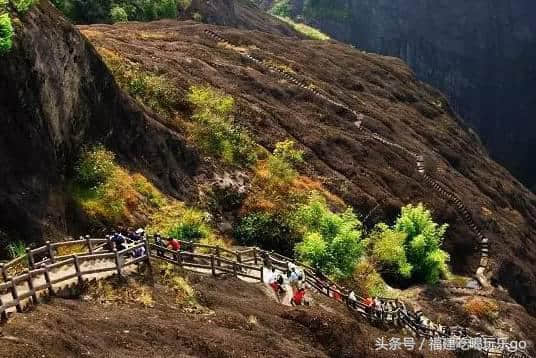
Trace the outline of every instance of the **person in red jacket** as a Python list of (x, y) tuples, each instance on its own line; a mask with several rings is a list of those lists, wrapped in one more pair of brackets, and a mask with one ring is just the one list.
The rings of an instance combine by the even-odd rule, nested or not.
[(173, 238), (168, 238), (167, 248), (174, 251), (180, 251), (180, 242), (177, 240)]
[(305, 294), (305, 290), (302, 286), (302, 288), (298, 289), (294, 295), (291, 300), (291, 305), (295, 306), (305, 304), (304, 296)]

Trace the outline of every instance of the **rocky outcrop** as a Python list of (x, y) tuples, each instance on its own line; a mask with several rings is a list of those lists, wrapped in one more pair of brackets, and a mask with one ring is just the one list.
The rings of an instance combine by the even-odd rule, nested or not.
[[(530, 188), (536, 188), (536, 163), (533, 159), (536, 154), (536, 84), (536, 22), (534, 18), (536, 3), (531, 0), (507, 0), (443, 1), (429, 0), (414, 2), (403, 0), (382, 1), (372, 0), (291, 0), (294, 6), (294, 15), (303, 17), (306, 21), (339, 40), (354, 44), (359, 48), (372, 52), (399, 57), (408, 63), (420, 79), (437, 87), (447, 94), (454, 109), (477, 130), (493, 157), (504, 165)], [(268, 7), (272, 1), (263, 1), (264, 8)]]
[(184, 19), (193, 19), (207, 23), (233, 27), (241, 29), (256, 30), (280, 35), (304, 37), (292, 29), (282, 21), (265, 13), (257, 7), (254, 2), (247, 0), (213, 0), (209, 1), (203, 0), (192, 0), (190, 7), (184, 12), (178, 15)]
[(92, 46), (47, 1), (43, 1), (22, 17), (16, 28), (16, 37), (13, 48), (9, 54), (0, 57), (0, 211), (0, 230), (10, 237), (31, 241), (53, 237), (65, 231), (69, 227), (68, 198), (64, 192), (67, 178), (81, 146), (97, 142), (103, 143), (117, 152), (121, 160), (129, 166), (142, 171), (170, 192), (178, 196), (188, 195), (190, 176), (196, 168), (196, 154), (185, 145), (181, 135), (171, 131), (159, 123), (158, 119), (140, 107), (118, 89), (113, 78)]

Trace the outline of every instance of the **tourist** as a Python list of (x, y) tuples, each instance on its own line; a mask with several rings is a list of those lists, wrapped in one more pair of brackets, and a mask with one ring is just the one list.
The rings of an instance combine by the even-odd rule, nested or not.
[(116, 250), (119, 251), (124, 250), (126, 247), (126, 239), (122, 234), (118, 233), (114, 233), (112, 236), (111, 241), (112, 241), (114, 245)]
[(354, 290), (351, 290), (349, 294), (348, 295), (348, 301), (347, 301), (349, 306), (353, 307), (355, 310), (357, 307), (357, 299)]
[[(165, 248), (166, 246), (163, 239), (161, 238), (160, 234), (155, 234), (154, 237), (155, 245), (160, 248)], [(157, 248), (157, 254), (159, 257), (163, 257), (164, 255), (164, 250), (160, 249)]]
[(289, 282), (294, 294), (297, 290), (298, 290), (300, 281), (300, 277), (295, 267), (292, 267), (290, 271), (290, 275), (288, 275)]
[(305, 289), (303, 288), (301, 288), (297, 290), (297, 291), (292, 297), (290, 302), (292, 306), (295, 306), (305, 304), (304, 297), (305, 293)]
[(174, 251), (180, 251), (181, 245), (179, 241), (174, 238), (170, 238), (172, 237), (168, 238), (167, 248)]

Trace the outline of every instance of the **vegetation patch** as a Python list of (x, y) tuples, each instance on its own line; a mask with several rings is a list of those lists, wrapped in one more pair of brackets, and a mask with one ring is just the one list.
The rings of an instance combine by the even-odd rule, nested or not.
[(261, 212), (254, 212), (243, 217), (234, 231), (234, 237), (236, 241), (243, 245), (250, 246), (258, 246), (266, 250), (273, 250), (281, 253), (285, 255), (293, 256), (294, 246), (298, 239), (289, 225), (285, 216), (277, 213)]
[(291, 0), (276, 0), (269, 11), (271, 14), (280, 17), (285, 17), (290, 18), (292, 14), (293, 7), (290, 1)]
[(141, 70), (138, 66), (130, 64), (125, 60), (112, 51), (104, 48), (99, 48), (99, 52), (102, 56), (121, 88), (157, 113), (167, 118), (173, 118), (176, 114), (177, 108), (182, 106), (182, 96), (174, 85), (162, 75), (155, 75), (145, 71)]
[(296, 23), (291, 19), (287, 17), (279, 16), (275, 16), (289, 25), (295, 30), (303, 34), (311, 39), (316, 40), (325, 41), (331, 38), (317, 29), (302, 23)]
[(153, 294), (151, 288), (135, 280), (129, 280), (128, 286), (116, 283), (110, 280), (98, 280), (95, 284), (90, 286), (88, 290), (88, 296), (99, 303), (107, 305), (114, 304), (118, 304), (133, 303), (140, 304), (146, 307), (153, 307), (154, 303)]
[(353, 274), (356, 265), (363, 252), (362, 233), (362, 225), (350, 208), (341, 213), (334, 213), (328, 207), (324, 198), (317, 194), (313, 194), (308, 203), (299, 208), (292, 218), (293, 224), (302, 237), (302, 241), (296, 247), (296, 251), (300, 259), (327, 274), (339, 279), (347, 278)]
[(126, 224), (139, 224), (139, 217), (155, 211), (165, 203), (165, 197), (140, 174), (131, 174), (116, 163), (114, 154), (101, 146), (98, 146), (84, 150), (75, 168), (75, 178), (71, 190), (74, 198), (88, 216), (98, 222), (111, 225)]
[(38, 0), (11, 0), (12, 3), (17, 12), (21, 14), (24, 14), (29, 11), (30, 8), (34, 6), (37, 1)]
[(11, 50), (12, 46), (12, 40), (14, 32), (10, 17), (8, 13), (3, 13), (5, 14), (0, 14), (0, 55), (6, 54)]
[(480, 297), (473, 297), (465, 303), (463, 307), (465, 311), (468, 315), (473, 315), (481, 319), (486, 319), (492, 322), (498, 318), (499, 314), (499, 308), (497, 304), (491, 300)]
[(9, 255), (10, 258), (13, 259), (20, 257), (26, 254), (26, 247), (24, 242), (20, 241), (16, 241), (9, 243), (7, 246), (7, 251)]
[(103, 23), (110, 23), (129, 20), (134, 21), (152, 21), (167, 18), (173, 19), (177, 18), (178, 9), (188, 5), (189, 0), (130, 0), (104, 1), (90, 0), (86, 1), (72, 0), (53, 0), (54, 5), (75, 23), (80, 24)]
[(180, 304), (184, 304), (197, 305), (196, 293), (190, 284), (187, 278), (182, 275), (181, 269), (170, 263), (159, 263), (160, 281), (167, 287), (172, 290), (175, 303)]
[(437, 283), (441, 277), (448, 278), (450, 274), (447, 264), (449, 256), (441, 247), (448, 224), (440, 226), (434, 222), (430, 211), (421, 203), (416, 206), (408, 205), (402, 208), (401, 213), (392, 227), (382, 224), (377, 225), (371, 237), (372, 251), (372, 257), (380, 264), (383, 271), (394, 274), (402, 280), (406, 279), (433, 284)]
[(244, 165), (248, 166), (256, 162), (257, 158), (257, 146), (247, 131), (234, 123), (233, 113), (234, 107), (234, 99), (230, 96), (223, 94), (216, 90), (210, 87), (196, 86), (191, 86), (187, 97), (189, 102), (194, 107), (194, 112), (192, 116), (193, 122), (189, 131), (193, 139), (202, 151), (223, 160), (226, 164)]
[(173, 202), (160, 208), (151, 215), (149, 219), (149, 224), (146, 229), (149, 234), (153, 234), (157, 233), (165, 236), (174, 238), (179, 240), (197, 242), (206, 239), (212, 238), (214, 234), (212, 229), (207, 222), (206, 213), (196, 209), (186, 207), (182, 202)]
[(369, 261), (371, 260), (363, 259), (362, 258), (356, 266), (351, 279), (346, 281), (347, 286), (356, 287), (356, 293), (365, 297), (387, 297), (392, 296), (390, 293), (389, 288), (381, 276), (377, 271), (374, 264)]

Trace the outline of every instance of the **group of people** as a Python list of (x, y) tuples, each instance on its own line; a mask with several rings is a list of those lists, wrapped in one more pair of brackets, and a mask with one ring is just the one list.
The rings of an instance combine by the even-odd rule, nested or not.
[[(114, 231), (111, 235), (107, 235), (111, 246), (113, 246), (108, 249), (116, 249), (117, 251), (121, 251), (128, 248), (130, 246), (135, 245), (143, 241), (146, 237), (144, 229), (140, 228), (134, 231), (130, 229), (124, 233), (116, 231)], [(132, 256), (136, 258), (141, 257), (146, 254), (146, 248), (143, 246), (139, 246), (132, 251)]]
[(309, 303), (305, 298), (305, 276), (304, 271), (289, 261), (287, 270), (285, 274), (276, 272), (276, 269), (272, 267), (270, 276), (267, 283), (271, 286), (279, 300), (286, 294), (285, 283), (288, 282), (288, 285), (292, 291), (292, 296), (289, 303), (293, 306), (308, 305)]

